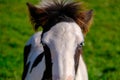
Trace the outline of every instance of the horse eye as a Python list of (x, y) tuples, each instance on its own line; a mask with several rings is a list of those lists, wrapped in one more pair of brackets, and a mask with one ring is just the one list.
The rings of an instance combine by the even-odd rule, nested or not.
[(84, 42), (82, 42), (79, 44), (79, 48), (80, 47), (84, 46)]

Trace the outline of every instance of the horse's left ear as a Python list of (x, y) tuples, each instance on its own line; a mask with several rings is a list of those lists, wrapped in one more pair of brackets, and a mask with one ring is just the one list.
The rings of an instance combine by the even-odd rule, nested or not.
[(82, 12), (80, 13), (81, 15), (82, 18), (83, 16), (82, 21), (87, 24), (91, 21), (93, 14), (93, 10), (89, 10), (89, 11)]
[(93, 10), (88, 10), (90, 11), (85, 11), (80, 13), (79, 18), (81, 22), (82, 26), (83, 27), (81, 27), (84, 34), (86, 34), (88, 32), (90, 25), (92, 21), (93, 14)]

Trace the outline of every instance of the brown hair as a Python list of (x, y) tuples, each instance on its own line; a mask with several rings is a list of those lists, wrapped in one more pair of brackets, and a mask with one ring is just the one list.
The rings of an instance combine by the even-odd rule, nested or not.
[(53, 0), (53, 3), (49, 3), (43, 7), (42, 6), (40, 7), (33, 6), (32, 4), (28, 3), (27, 3), (30, 14), (31, 21), (34, 26), (35, 30), (37, 30), (39, 26), (43, 26), (42, 27), (47, 24), (48, 21), (52, 19), (56, 19), (60, 16), (63, 15), (68, 17), (74, 20), (81, 28), (84, 34), (86, 34), (88, 31), (90, 25), (89, 25), (92, 19), (93, 12), (92, 10), (86, 11), (84, 11), (82, 7), (80, 2), (67, 2), (63, 0), (63, 1), (60, 0), (60, 2), (58, 1)]

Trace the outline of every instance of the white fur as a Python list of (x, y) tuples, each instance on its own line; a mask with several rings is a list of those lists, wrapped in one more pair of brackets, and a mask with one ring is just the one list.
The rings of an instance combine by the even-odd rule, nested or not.
[(56, 2), (61, 3), (62, 1), (66, 3), (63, 3), (66, 5), (67, 4), (73, 1), (74, 0), (41, 0), (41, 2), (37, 5), (35, 6), (40, 7), (46, 7), (52, 4), (54, 4), (54, 2)]
[[(53, 80), (67, 80), (69, 76), (70, 77), (73, 78), (70, 80), (73, 80), (75, 76), (74, 65), (74, 60), (75, 50), (78, 44), (79, 44), (84, 41), (83, 35), (81, 30), (79, 26), (75, 23), (74, 22), (70, 23), (66, 22), (62, 22), (60, 23), (59, 23), (52, 27), (48, 32), (44, 33), (42, 41), (49, 46), (49, 47), (51, 51), (53, 66), (53, 70), (52, 72), (53, 76)], [(81, 71), (80, 74), (78, 71), (78, 76), (76, 77), (82, 76), (82, 75)], [(75, 79), (78, 80), (78, 78)], [(81, 80), (83, 80), (82, 78)]]
[(26, 45), (30, 45), (31, 43), (32, 47), (31, 45), (31, 50), (28, 57), (27, 62), (27, 63), (30, 62), (30, 66), (27, 74), (25, 80), (42, 80), (40, 79), (44, 76), (43, 75), (45, 68), (45, 61), (44, 56), (41, 62), (35, 67), (33, 69), (31, 73), (30, 72), (32, 65), (37, 56), (41, 54), (44, 50), (43, 49), (42, 44), (40, 44), (41, 38), (41, 32), (37, 32), (39, 33), (34, 34), (27, 43)]
[[(81, 30), (79, 26), (75, 23), (74, 22), (70, 23), (66, 22), (60, 22), (54, 26), (48, 31), (45, 33), (44, 34), (42, 39), (43, 43), (47, 44), (50, 49), (52, 57), (52, 62), (53, 64), (52, 69), (53, 67), (52, 76), (53, 74), (52, 79), (55, 80), (74, 80), (74, 77), (75, 79), (76, 80), (88, 80), (86, 67), (81, 54), (80, 57), (78, 69), (76, 77), (75, 75), (74, 62), (74, 60), (75, 50), (77, 46), (77, 44), (79, 44), (84, 41), (83, 35)], [(30, 74), (31, 67), (33, 63), (37, 56), (43, 52), (44, 51), (42, 45), (41, 43), (40, 45), (41, 37), (41, 32), (37, 32), (39, 33), (34, 34), (27, 43), (26, 45), (32, 44), (32, 47), (30, 53), (28, 57), (27, 63), (30, 62), (31, 62), (30, 67), (29, 69), (26, 77), (25, 80), (40, 80), (42, 79), (45, 68), (45, 57), (43, 57), (42, 61), (35, 67), (33, 69), (31, 73)]]
[(83, 60), (82, 55), (80, 55), (79, 65), (77, 73), (76, 78), (75, 80), (88, 80), (88, 76), (86, 66)]

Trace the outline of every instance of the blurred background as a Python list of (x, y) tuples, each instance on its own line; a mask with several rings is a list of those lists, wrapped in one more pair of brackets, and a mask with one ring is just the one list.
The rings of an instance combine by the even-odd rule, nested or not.
[[(93, 9), (94, 11), (94, 19), (93, 24), (90, 29), (89, 33), (86, 35), (85, 40), (84, 52), (83, 56), (86, 63), (88, 69), (89, 79), (90, 80), (120, 80), (120, 0), (81, 0), (85, 5), (88, 9)], [(26, 2), (30, 2), (34, 4), (38, 4), (39, 0), (0, 0), (0, 80), (21, 80), (21, 77), (23, 69), (23, 49), (25, 44), (30, 37), (31, 35), (35, 33), (29, 20), (28, 12), (26, 4)]]

